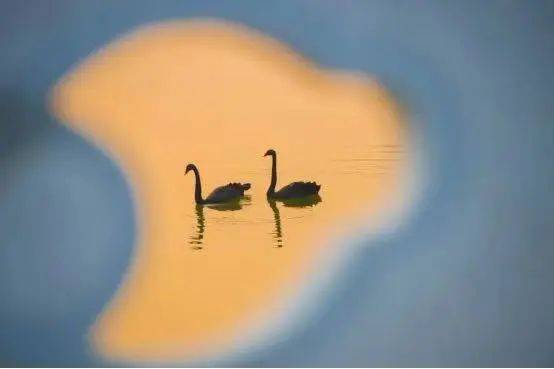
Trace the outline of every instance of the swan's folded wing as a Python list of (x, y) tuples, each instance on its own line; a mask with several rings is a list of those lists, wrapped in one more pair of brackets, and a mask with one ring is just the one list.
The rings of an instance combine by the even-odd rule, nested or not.
[(206, 199), (206, 201), (211, 202), (224, 202), (233, 200), (243, 196), (245, 189), (243, 185), (239, 183), (230, 183), (226, 185), (218, 187), (211, 192)]
[(303, 182), (294, 182), (284, 187), (278, 191), (278, 195), (284, 197), (299, 197), (313, 195), (319, 193), (320, 186), (314, 182)]
[(232, 182), (234, 183), (229, 183), (227, 186), (233, 187), (237, 189), (238, 191), (242, 191), (243, 192), (251, 188), (251, 184), (249, 183), (238, 183)]

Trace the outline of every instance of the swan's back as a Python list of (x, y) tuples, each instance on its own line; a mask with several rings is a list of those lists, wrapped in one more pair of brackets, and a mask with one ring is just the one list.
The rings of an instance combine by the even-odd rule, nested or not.
[(274, 194), (274, 198), (292, 198), (303, 197), (318, 194), (321, 186), (314, 182), (294, 182), (282, 188)]
[(230, 183), (223, 186), (218, 187), (211, 192), (205, 200), (207, 202), (211, 203), (215, 203), (224, 202), (239, 198), (243, 196), (246, 190), (250, 189), (250, 183), (243, 184), (239, 183)]

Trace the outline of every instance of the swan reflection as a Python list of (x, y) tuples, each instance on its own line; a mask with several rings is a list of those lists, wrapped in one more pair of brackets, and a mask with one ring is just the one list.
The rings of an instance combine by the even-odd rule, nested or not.
[(282, 202), (284, 206), (289, 207), (296, 207), (300, 208), (305, 207), (311, 207), (315, 206), (323, 200), (321, 198), (318, 193), (314, 195), (308, 196), (307, 197), (295, 198), (280, 200), (280, 202)]
[(196, 231), (194, 235), (190, 237), (189, 242), (192, 246), (190, 247), (193, 249), (198, 250), (202, 249), (202, 246), (204, 237), (205, 223), (205, 219), (203, 209), (204, 205), (196, 205), (195, 210), (196, 218), (197, 220)]
[[(275, 246), (273, 247), (279, 248), (283, 247), (283, 240), (282, 227), (280, 213), (278, 206), (277, 208), (276, 200), (268, 197), (267, 200), (269, 205), (273, 212), (274, 220), (274, 231), (272, 234), (275, 241)], [(300, 198), (288, 199), (279, 201), (286, 207), (294, 207), (298, 208), (309, 207), (315, 206), (322, 201), (321, 197), (316, 194), (316, 195)]]
[(243, 209), (243, 205), (249, 205), (251, 198), (249, 195), (245, 195), (242, 199), (235, 201), (228, 202), (224, 203), (204, 205), (197, 204), (195, 205), (196, 223), (196, 228), (194, 234), (189, 237), (189, 244), (192, 244), (191, 248), (195, 250), (199, 250), (203, 249), (204, 239), (204, 235), (206, 228), (206, 223), (204, 213), (204, 208), (208, 208), (212, 210), (221, 211), (235, 211)]
[(275, 247), (279, 248), (283, 246), (282, 241), (283, 243), (282, 236), (280, 213), (275, 200), (273, 199), (268, 198), (268, 203), (272, 210), (273, 211), (275, 228), (274, 232), (272, 233), (273, 237), (275, 240)]

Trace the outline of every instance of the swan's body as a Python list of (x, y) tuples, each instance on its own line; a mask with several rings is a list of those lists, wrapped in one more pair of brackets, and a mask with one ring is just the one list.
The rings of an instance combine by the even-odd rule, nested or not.
[(267, 192), (267, 197), (272, 199), (283, 200), (306, 197), (309, 196), (317, 195), (321, 187), (315, 182), (306, 182), (300, 181), (291, 183), (276, 191), (275, 190), (277, 180), (276, 159), (276, 152), (273, 150), (268, 150), (264, 156), (272, 156), (272, 165), (271, 182)]
[(276, 199), (288, 199), (304, 197), (311, 196), (319, 192), (320, 186), (314, 182), (294, 182), (287, 185), (269, 196)]
[(201, 181), (198, 169), (194, 164), (188, 164), (186, 168), (185, 174), (192, 170), (195, 175), (195, 200), (198, 205), (209, 204), (218, 204), (237, 200), (241, 198), (246, 190), (250, 189), (251, 185), (248, 183), (243, 184), (241, 183), (230, 183), (226, 185), (215, 188), (206, 198), (202, 198), (202, 194)]
[(223, 203), (244, 196), (244, 192), (250, 188), (250, 184), (233, 183), (229, 183), (229, 184), (222, 186), (216, 188), (203, 200), (205, 204), (210, 204)]

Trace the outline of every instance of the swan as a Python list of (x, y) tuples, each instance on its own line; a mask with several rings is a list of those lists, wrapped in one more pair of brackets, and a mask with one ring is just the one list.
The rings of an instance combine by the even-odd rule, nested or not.
[(272, 163), (271, 182), (267, 192), (267, 197), (278, 200), (284, 200), (304, 197), (317, 195), (321, 187), (315, 182), (293, 182), (282, 188), (276, 192), (275, 188), (277, 180), (276, 165), (276, 151), (270, 148), (263, 156), (272, 156)]
[(204, 199), (202, 197), (201, 181), (198, 169), (194, 164), (188, 164), (185, 171), (185, 176), (189, 171), (193, 171), (195, 175), (195, 201), (197, 205), (212, 204), (218, 204), (240, 199), (246, 190), (250, 189), (251, 185), (248, 183), (243, 184), (241, 183), (230, 183), (226, 185), (218, 187), (212, 191), (208, 197)]

